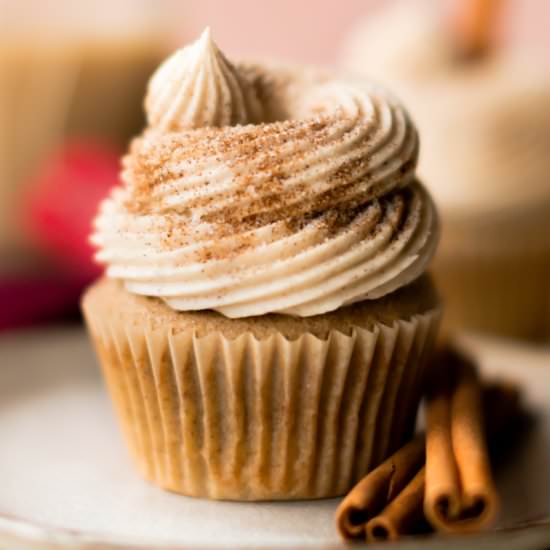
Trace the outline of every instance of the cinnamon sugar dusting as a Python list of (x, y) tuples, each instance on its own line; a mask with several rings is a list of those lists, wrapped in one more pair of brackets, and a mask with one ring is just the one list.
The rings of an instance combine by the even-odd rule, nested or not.
[[(327, 172), (323, 186), (325, 190), (313, 195), (308, 181), (286, 185), (288, 179), (297, 174), (293, 170), (297, 165), (303, 170), (310, 169), (311, 150), (329, 145), (336, 148), (346, 144), (347, 134), (342, 135), (335, 143), (332, 137), (334, 117), (321, 115), (304, 120), (291, 120), (240, 127), (196, 129), (192, 131), (160, 135), (152, 129), (134, 141), (124, 163), (125, 169), (124, 179), (131, 188), (131, 198), (124, 203), (125, 210), (137, 215), (161, 214), (180, 227), (171, 229), (171, 235), (178, 231), (180, 238), (191, 237), (192, 224), (180, 223), (184, 219), (191, 219), (193, 211), (198, 212), (198, 222), (213, 225), (209, 237), (215, 239), (240, 234), (281, 220), (293, 228), (328, 210), (340, 213), (360, 207), (378, 195), (379, 187), (376, 183), (369, 187), (364, 184), (368, 179), (369, 157), (361, 157), (345, 160)], [(193, 193), (187, 195), (185, 201), (167, 204), (162, 189), (173, 185), (176, 199), (178, 194), (176, 182), (185, 182), (187, 165), (194, 180), (201, 181)], [(231, 188), (214, 194), (202, 193), (211, 184), (211, 161), (224, 167), (232, 175)], [(400, 175), (414, 170), (414, 161), (405, 169), (401, 168)], [(307, 148), (291, 147), (299, 142), (307, 142)], [(352, 120), (342, 119), (354, 128)], [(253, 172), (242, 168), (254, 166)], [(177, 214), (177, 223), (170, 215)], [(239, 251), (244, 245), (236, 246)]]

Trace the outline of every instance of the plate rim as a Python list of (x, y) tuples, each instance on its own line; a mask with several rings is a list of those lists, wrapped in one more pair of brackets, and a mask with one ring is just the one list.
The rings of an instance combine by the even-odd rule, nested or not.
[[(186, 550), (193, 548), (204, 550), (217, 548), (211, 545), (195, 544), (185, 545), (166, 543), (161, 544), (96, 532), (86, 532), (70, 528), (41, 524), (35, 521), (0, 512), (0, 544), (3, 537), (8, 537), (17, 544), (25, 544), (24, 548), (51, 550), (56, 549), (101, 550)], [(466, 544), (471, 544), (473, 548), (522, 548), (541, 548), (550, 545), (550, 518), (543, 518), (517, 525), (479, 533), (451, 536), (439, 534), (433, 534), (426, 536), (406, 537), (391, 546), (401, 550), (418, 550), (439, 548), (444, 540), (447, 545), (453, 542), (457, 549)], [(388, 543), (372, 544), (353, 544), (357, 548), (367, 548), (378, 549), (387, 548)], [(337, 544), (331, 543), (321, 546), (326, 550), (335, 550), (347, 547), (346, 543), (342, 542)], [(314, 544), (304, 544), (301, 548), (308, 549), (320, 547)], [(239, 547), (231, 546), (236, 549), (240, 548), (250, 550), (252, 546), (244, 545)], [(526, 546), (527, 538), (531, 538), (530, 544)], [(263, 548), (273, 548), (271, 545)], [(292, 547), (297, 550), (301, 547)]]
[[(4, 509), (0, 511), (0, 547), (11, 544), (5, 548), (29, 548), (41, 550), (65, 549), (84, 550), (183, 550), (190, 548), (199, 548), (203, 550), (218, 548), (210, 542), (181, 543), (168, 541), (159, 543), (149, 539), (140, 540), (132, 534), (120, 535), (99, 531), (85, 530), (43, 523), (31, 518), (27, 518), (12, 514)], [(396, 549), (420, 550), (437, 548), (444, 543), (451, 542), (452, 549), (471, 543), (476, 548), (504, 549), (515, 548), (534, 548), (550, 547), (550, 516), (523, 523), (509, 526), (492, 531), (463, 536), (446, 537), (441, 535), (427, 537), (406, 537), (397, 543)], [(69, 331), (73, 334), (82, 332), (82, 325), (76, 326), (66, 326), (52, 327), (48, 330), (27, 330), (18, 332), (14, 338), (19, 341), (38, 335), (42, 338), (52, 334)], [(330, 541), (321, 546), (328, 550), (345, 548), (344, 544)], [(310, 549), (318, 546), (314, 543), (304, 543), (300, 548)], [(237, 548), (250, 550), (251, 545), (244, 543)], [(537, 353), (540, 349), (527, 348), (526, 352)], [(382, 544), (369, 545), (370, 548), (383, 548)], [(522, 543), (530, 539), (531, 544), (527, 546)], [(272, 544), (263, 548), (273, 548)], [(358, 548), (366, 546), (361, 544)]]

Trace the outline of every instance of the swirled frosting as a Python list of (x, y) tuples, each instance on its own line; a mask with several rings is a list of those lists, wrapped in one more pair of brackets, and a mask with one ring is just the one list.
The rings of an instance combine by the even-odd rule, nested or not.
[(97, 259), (107, 265), (107, 276), (122, 279), (130, 292), (161, 298), (175, 310), (214, 309), (229, 317), (243, 317), (276, 312), (300, 316), (321, 314), (360, 300), (379, 298), (414, 280), (425, 270), (437, 244), (438, 224), (432, 200), (414, 177), (419, 145), (416, 130), (401, 105), (383, 89), (368, 83), (341, 79), (321, 70), (263, 65), (230, 65), (208, 37), (202, 37), (199, 42), (175, 54), (152, 78), (146, 103), (150, 127), (133, 142), (123, 164), (122, 183), (101, 206), (92, 240), (98, 248)]

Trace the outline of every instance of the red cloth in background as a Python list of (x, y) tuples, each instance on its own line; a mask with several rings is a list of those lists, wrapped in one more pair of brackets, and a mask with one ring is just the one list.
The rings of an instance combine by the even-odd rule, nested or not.
[(53, 320), (72, 319), (78, 315), (78, 306), (80, 295), (87, 282), (75, 279), (51, 278), (37, 278), (24, 279), (5, 279), (0, 281), (0, 331), (9, 329), (26, 327), (34, 324)]
[(23, 214), (29, 239), (39, 251), (56, 265), (61, 273), (69, 274), (79, 279), (89, 279), (100, 275), (101, 269), (93, 260), (93, 250), (88, 240), (93, 220), (100, 202), (118, 181), (119, 163), (120, 154), (117, 149), (95, 141), (87, 140), (79, 140), (66, 143), (52, 154), (38, 170), (28, 185), (30, 190), (25, 201)]
[(22, 217), (29, 242), (48, 265), (46, 273), (30, 272), (17, 277), (0, 275), (0, 330), (31, 325), (40, 322), (77, 317), (80, 294), (88, 283), (101, 274), (101, 268), (93, 260), (93, 250), (88, 240), (93, 220), (100, 202), (118, 181), (119, 163), (119, 151), (107, 145), (89, 140), (70, 141), (53, 152), (39, 168), (29, 183), (29, 192), (23, 203)]

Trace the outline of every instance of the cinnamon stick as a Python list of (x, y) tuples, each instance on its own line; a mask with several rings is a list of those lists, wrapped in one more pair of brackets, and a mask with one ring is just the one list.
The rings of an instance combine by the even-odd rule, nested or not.
[[(479, 447), (474, 454), (485, 456), (482, 419), (476, 397), (472, 398), (472, 381), (474, 394), (478, 395), (478, 381), (473, 364), (456, 352), (445, 349), (434, 363), (438, 370), (433, 372), (427, 398), (429, 402), (428, 461), (437, 474), (432, 476), (430, 489), (435, 496), (443, 494), (447, 500), (446, 511), (456, 510), (454, 520), (434, 521), (434, 497), (428, 503), (433, 527), (454, 532), (470, 531), (487, 526), (496, 508), (496, 498), (490, 475), (487, 486), (483, 477), (482, 505), (485, 509), (485, 515), (474, 505), (464, 506), (460, 471), (456, 463), (452, 439), (452, 424), (459, 418), (458, 425), (474, 434), (474, 445)], [(337, 526), (344, 539), (365, 538), (369, 541), (393, 540), (417, 532), (421, 526), (426, 527), (423, 504), (426, 490), (426, 469), (423, 465), (423, 454), (424, 437), (420, 434), (358, 483), (341, 503), (337, 511)], [(520, 394), (517, 386), (503, 381), (484, 385), (481, 395), (489, 440), (498, 437), (520, 411)], [(479, 471), (479, 457), (471, 463), (475, 471)], [(470, 436), (466, 435), (466, 444), (471, 447)], [(460, 450), (459, 456), (469, 453)]]
[(435, 373), (435, 382), (426, 396), (426, 482), (424, 504), (424, 514), (434, 528), (447, 532), (472, 532), (487, 528), (495, 519), (498, 506), (498, 498), (491, 474), (483, 418), (481, 388), (475, 365), (449, 348), (437, 366), (450, 372), (451, 387)]
[(367, 542), (372, 542), (388, 540), (395, 540), (404, 535), (409, 534), (413, 531), (415, 527), (423, 517), (423, 504), (425, 484), (425, 469), (423, 466), (410, 482), (397, 496), (394, 500), (390, 502), (380, 514), (369, 520), (366, 524), (366, 536)]
[(491, 50), (494, 33), (494, 24), (501, 0), (456, 0), (454, 4), (454, 11), (452, 19), (452, 23), (455, 46), (459, 59), (468, 60), (476, 59), (484, 56)]
[[(367, 522), (385, 509), (401, 492), (420, 469), (424, 461), (425, 444), (423, 436), (418, 436), (399, 450), (360, 481), (341, 502), (336, 512), (336, 521), (339, 532), (344, 539), (365, 538), (367, 529)], [(408, 511), (402, 511), (399, 515), (408, 517)], [(421, 505), (417, 508), (421, 510)]]
[[(404, 535), (409, 535), (417, 531), (424, 518), (423, 504), (425, 492), (425, 468), (422, 468), (408, 485), (386, 507), (381, 513), (368, 521), (365, 529), (368, 542), (387, 540), (395, 540)], [(498, 437), (514, 418), (517, 418), (520, 411), (520, 396), (517, 386), (504, 382), (497, 382), (486, 385), (482, 391), (488, 438)]]

